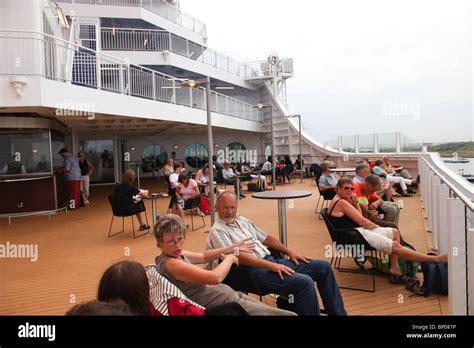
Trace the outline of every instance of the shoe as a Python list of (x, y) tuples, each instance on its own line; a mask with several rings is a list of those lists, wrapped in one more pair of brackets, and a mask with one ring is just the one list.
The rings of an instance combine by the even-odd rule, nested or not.
[(408, 188), (407, 191), (407, 193), (411, 194), (415, 194), (417, 192), (415, 191), (410, 188)]
[(403, 193), (402, 196), (405, 197), (411, 197), (414, 195), (407, 193)]
[(186, 230), (189, 229), (189, 224), (186, 224)]
[(146, 224), (142, 225), (141, 225), (139, 229), (141, 231), (145, 230), (149, 230), (150, 228), (150, 226)]
[(87, 205), (91, 203), (87, 200), (85, 203)]
[(399, 276), (391, 275), (389, 281), (390, 284), (405, 284), (407, 282), (408, 278), (408, 277), (402, 274), (402, 275)]
[[(426, 294), (423, 287), (421, 286), (420, 281), (417, 280), (413, 278), (409, 278), (405, 283), (405, 287), (406, 289), (411, 291), (415, 294), (422, 296), (428, 296), (427, 292)], [(413, 294), (409, 296), (411, 297)]]
[(246, 196), (244, 194), (240, 194), (240, 198), (246, 198)]
[(397, 204), (399, 208), (399, 209), (403, 209), (404, 205), (403, 200), (399, 200), (398, 199)]

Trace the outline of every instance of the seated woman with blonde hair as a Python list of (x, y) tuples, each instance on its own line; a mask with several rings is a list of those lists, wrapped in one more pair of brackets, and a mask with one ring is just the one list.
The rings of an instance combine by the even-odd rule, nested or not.
[(359, 231), (369, 244), (375, 249), (390, 255), (390, 265), (389, 274), (394, 277), (402, 280), (403, 275), (398, 262), (398, 256), (410, 261), (429, 262), (447, 262), (447, 254), (434, 256), (421, 253), (405, 247), (400, 244), (400, 233), (396, 228), (382, 227), (377, 225), (363, 216), (358, 201), (357, 197), (354, 193), (354, 189), (352, 181), (348, 179), (340, 179), (337, 184), (337, 191), (336, 195), (332, 200), (328, 209), (328, 216), (330, 220), (336, 228), (353, 228)]
[[(185, 238), (185, 227), (182, 219), (175, 215), (168, 214), (160, 217), (154, 231), (158, 247), (163, 251), (155, 260), (157, 271), (181, 290), (189, 299), (202, 306), (209, 309), (231, 302), (236, 302), (240, 305), (251, 315), (295, 315), (295, 313), (268, 306), (232, 289), (228, 286), (220, 283), (225, 279), (233, 264), (239, 264), (237, 256), (240, 252), (252, 253), (256, 245), (248, 238), (228, 247), (198, 252), (187, 251), (183, 249)], [(223, 260), (214, 270), (206, 270), (195, 265), (212, 261), (219, 258)]]

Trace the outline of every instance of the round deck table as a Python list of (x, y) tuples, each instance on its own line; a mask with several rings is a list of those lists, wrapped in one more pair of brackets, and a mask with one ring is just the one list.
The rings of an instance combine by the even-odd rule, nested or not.
[(312, 195), (311, 191), (299, 190), (280, 190), (276, 191), (269, 191), (254, 193), (252, 195), (253, 198), (259, 199), (278, 200), (278, 212), (279, 224), (280, 242), (286, 246), (287, 246), (287, 232), (286, 209), (286, 199), (295, 199), (307, 197)]
[(157, 212), (156, 211), (156, 201), (158, 200), (156, 199), (169, 197), (170, 196), (164, 193), (151, 193), (147, 199), (151, 200), (152, 206), (152, 221), (153, 225), (152, 228), (153, 230), (156, 225), (157, 221), (156, 216)]

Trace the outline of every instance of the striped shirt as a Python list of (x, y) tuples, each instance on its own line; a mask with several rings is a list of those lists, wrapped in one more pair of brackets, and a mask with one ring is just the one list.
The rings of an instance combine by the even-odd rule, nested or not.
[(155, 265), (150, 265), (145, 268), (150, 288), (150, 301), (154, 307), (161, 315), (165, 316), (169, 316), (168, 307), (168, 301), (173, 298), (177, 298), (188, 302), (193, 305), (199, 308), (203, 309), (205, 308), (196, 303), (191, 300), (184, 295), (180, 289), (170, 282), (158, 272)]
[[(207, 250), (227, 247), (239, 242), (244, 239), (251, 238), (255, 243), (256, 247), (253, 253), (255, 257), (262, 259), (271, 254), (267, 247), (263, 246), (263, 241), (267, 238), (267, 234), (259, 228), (250, 220), (241, 216), (237, 215), (234, 224), (227, 224), (223, 219), (218, 219), (213, 226), (207, 238)], [(212, 269), (219, 265), (217, 259), (210, 264)]]

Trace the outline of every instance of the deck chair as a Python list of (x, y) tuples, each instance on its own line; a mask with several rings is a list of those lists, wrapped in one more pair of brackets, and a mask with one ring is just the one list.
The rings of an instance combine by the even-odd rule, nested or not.
[(363, 266), (366, 260), (365, 255), (363, 261), (359, 261), (359, 258), (355, 255), (354, 260), (359, 268), (345, 268), (341, 267), (341, 260), (344, 255), (339, 255), (339, 253), (335, 252), (341, 245), (346, 251), (346, 246), (353, 248), (355, 247), (355, 250), (363, 250), (366, 252), (370, 251), (370, 256), (373, 260), (374, 257), (381, 260), (383, 258), (382, 253), (373, 248), (357, 230), (352, 228), (346, 229), (336, 229), (328, 217), (328, 208), (323, 208), (321, 212), (334, 246), (336, 247), (331, 256), (331, 265), (340, 272), (356, 273), (361, 274), (366, 274), (372, 277), (372, 289), (367, 289), (348, 287), (339, 286), (340, 288), (367, 292), (375, 292), (375, 274), (380, 274), (379, 270), (375, 268), (365, 269)]
[(170, 282), (158, 272), (155, 265), (148, 265), (145, 268), (150, 288), (150, 302), (155, 310), (156, 315), (167, 316), (203, 316), (248, 316), (248, 314), (237, 302), (230, 302), (207, 309), (188, 298), (180, 289)]
[(193, 201), (190, 207), (188, 208), (183, 208), (184, 212), (189, 211), (191, 212), (192, 231), (193, 231), (197, 230), (206, 226), (206, 222), (205, 221), (204, 216), (200, 216), (202, 220), (203, 224), (202, 226), (195, 228), (194, 227), (194, 215), (198, 216), (196, 212), (195, 213), (196, 208), (199, 208), (200, 204), (200, 196), (195, 196), (197, 197), (194, 197)]
[[(133, 203), (129, 197), (121, 195), (109, 195), (109, 202), (111, 206), (113, 215), (109, 229), (108, 238), (109, 238), (124, 232), (124, 217), (131, 217), (132, 221), (132, 227), (134, 240), (149, 233), (149, 228), (144, 233), (137, 236), (135, 233), (134, 224), (134, 215), (141, 212), (145, 212), (146, 223), (149, 227), (145, 206), (142, 200), (137, 203)], [(112, 234), (111, 234), (113, 222), (116, 216), (118, 217), (122, 217), (122, 231)]]
[[(319, 194), (316, 207), (315, 210), (315, 214), (319, 214), (319, 219), (322, 220), (322, 216), (321, 212), (326, 204), (326, 208), (329, 207), (329, 203), (330, 203), (335, 194), (334, 191), (329, 192), (328, 190), (322, 191), (320, 190), (318, 181), (316, 184)], [(319, 212), (318, 210), (319, 207)]]
[[(150, 290), (150, 302), (158, 313), (163, 316), (176, 315), (204, 315), (205, 308), (194, 302), (184, 295), (180, 289), (170, 282), (158, 272), (155, 265), (147, 265), (145, 269), (149, 284)], [(178, 308), (174, 305), (176, 299), (182, 306)]]

